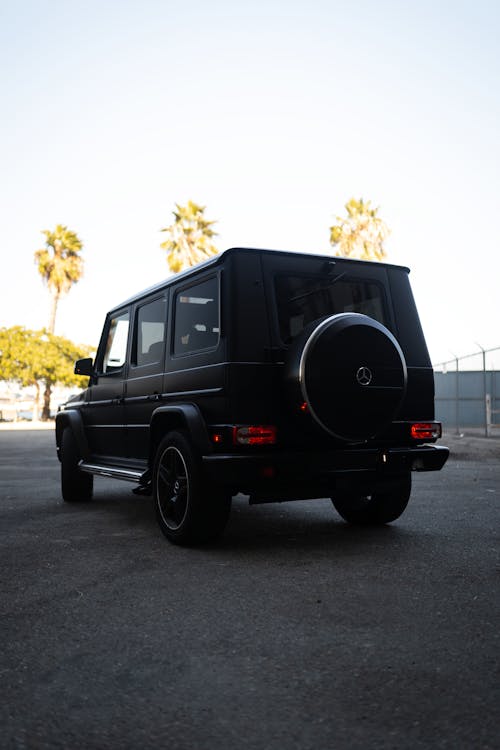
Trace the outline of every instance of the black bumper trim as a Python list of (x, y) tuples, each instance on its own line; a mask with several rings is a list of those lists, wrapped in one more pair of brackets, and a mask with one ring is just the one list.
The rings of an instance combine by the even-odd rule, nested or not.
[(250, 453), (213, 454), (203, 456), (203, 466), (207, 476), (220, 483), (241, 485), (253, 480), (261, 480), (271, 468), (276, 478), (304, 480), (324, 480), (338, 476), (368, 472), (388, 476), (400, 475), (412, 471), (438, 471), (443, 467), (449, 455), (449, 448), (442, 446), (423, 445), (414, 447), (380, 448), (365, 448), (315, 452), (315, 453), (271, 452), (263, 454)]

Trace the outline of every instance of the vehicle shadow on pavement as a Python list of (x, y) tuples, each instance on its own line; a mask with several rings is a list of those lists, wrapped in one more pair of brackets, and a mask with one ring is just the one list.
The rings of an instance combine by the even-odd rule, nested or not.
[[(290, 549), (298, 550), (331, 547), (332, 552), (360, 547), (378, 545), (384, 550), (393, 543), (399, 548), (403, 543), (402, 536), (407, 536), (407, 530), (402, 527), (402, 523), (378, 527), (358, 527), (347, 524), (338, 515), (329, 499), (301, 501), (250, 506), (246, 497), (239, 495), (233, 499), (231, 515), (224, 534), (212, 542), (201, 545), (196, 549), (209, 551), (211, 556), (220, 552), (224, 557), (229, 553), (243, 550), (247, 553), (252, 551), (259, 552), (266, 548), (276, 551)], [(157, 525), (151, 497), (139, 497), (123, 490), (123, 485), (117, 485), (117, 489), (108, 486), (104, 492), (97, 489), (92, 502), (75, 506), (65, 506), (70, 514), (77, 509), (80, 516), (86, 514), (95, 521), (95, 515), (102, 515), (108, 529), (114, 525), (113, 517), (119, 520), (120, 531), (125, 526), (135, 530), (139, 528), (146, 534), (163, 539)], [(171, 550), (178, 549), (165, 540), (165, 545)]]
[(401, 530), (397, 526), (367, 527), (356, 527), (345, 523), (335, 511), (329, 499), (290, 502), (286, 503), (254, 506), (249, 506), (245, 498), (238, 496), (233, 502), (231, 517), (223, 537), (218, 541), (217, 546), (224, 552), (243, 548), (247, 551), (253, 549), (258, 550), (264, 547), (285, 549), (291, 547), (298, 549), (321, 547), (326, 544), (333, 550), (338, 550), (345, 545), (350, 547), (378, 541), (386, 548), (393, 538), (399, 546)]
[(156, 529), (156, 521), (154, 511), (150, 497), (134, 495), (130, 488), (121, 482), (117, 482), (114, 488), (110, 482), (104, 480), (101, 487), (95, 487), (93, 499), (89, 502), (79, 503), (59, 503), (59, 507), (70, 515), (76, 512), (81, 520), (86, 516), (94, 522), (97, 515), (101, 516), (111, 527), (115, 519), (119, 519), (121, 525), (142, 526), (146, 529)]

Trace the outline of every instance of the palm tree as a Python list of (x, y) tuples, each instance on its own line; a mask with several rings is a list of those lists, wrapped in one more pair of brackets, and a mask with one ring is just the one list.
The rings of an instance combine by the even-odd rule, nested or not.
[(172, 212), (175, 218), (174, 223), (160, 231), (166, 233), (167, 239), (159, 246), (167, 252), (167, 262), (172, 272), (178, 272), (185, 268), (190, 267), (218, 253), (218, 250), (211, 240), (217, 234), (211, 227), (217, 222), (207, 220), (204, 215), (205, 208), (189, 200), (186, 206), (175, 204), (177, 209)]
[(60, 298), (70, 290), (71, 286), (79, 281), (83, 274), (83, 259), (80, 255), (83, 246), (81, 241), (76, 234), (63, 225), (58, 224), (53, 231), (43, 230), (46, 240), (45, 248), (36, 251), (34, 255), (38, 270), (47, 286), (51, 297), (51, 303), (48, 328), (49, 333), (54, 333), (57, 308)]
[(335, 255), (367, 260), (381, 261), (385, 259), (386, 253), (383, 244), (390, 232), (386, 223), (377, 215), (378, 208), (372, 209), (370, 201), (358, 200), (351, 198), (345, 205), (347, 212), (347, 218), (335, 217), (339, 223), (330, 227), (330, 243), (335, 249)]

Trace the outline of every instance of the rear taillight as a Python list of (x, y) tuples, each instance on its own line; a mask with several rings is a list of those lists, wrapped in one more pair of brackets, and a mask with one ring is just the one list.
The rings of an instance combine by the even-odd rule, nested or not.
[(411, 437), (416, 440), (432, 440), (440, 438), (442, 434), (442, 426), (440, 422), (420, 422), (411, 424)]
[(274, 445), (276, 442), (276, 427), (272, 425), (252, 425), (248, 426), (233, 426), (233, 443), (237, 445)]

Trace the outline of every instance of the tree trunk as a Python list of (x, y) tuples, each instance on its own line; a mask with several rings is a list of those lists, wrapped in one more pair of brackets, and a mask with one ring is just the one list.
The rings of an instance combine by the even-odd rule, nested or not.
[(49, 318), (48, 331), (49, 333), (54, 334), (57, 309), (58, 304), (60, 296), (60, 294), (57, 290), (51, 291), (51, 298)]
[(35, 383), (36, 393), (33, 408), (32, 421), (37, 422), (39, 419), (39, 409), (40, 391), (40, 387), (38, 383), (38, 382)]
[(52, 383), (46, 379), (45, 384), (45, 388), (43, 396), (43, 406), (41, 418), (41, 421), (48, 421), (50, 418), (50, 407), (51, 393)]

